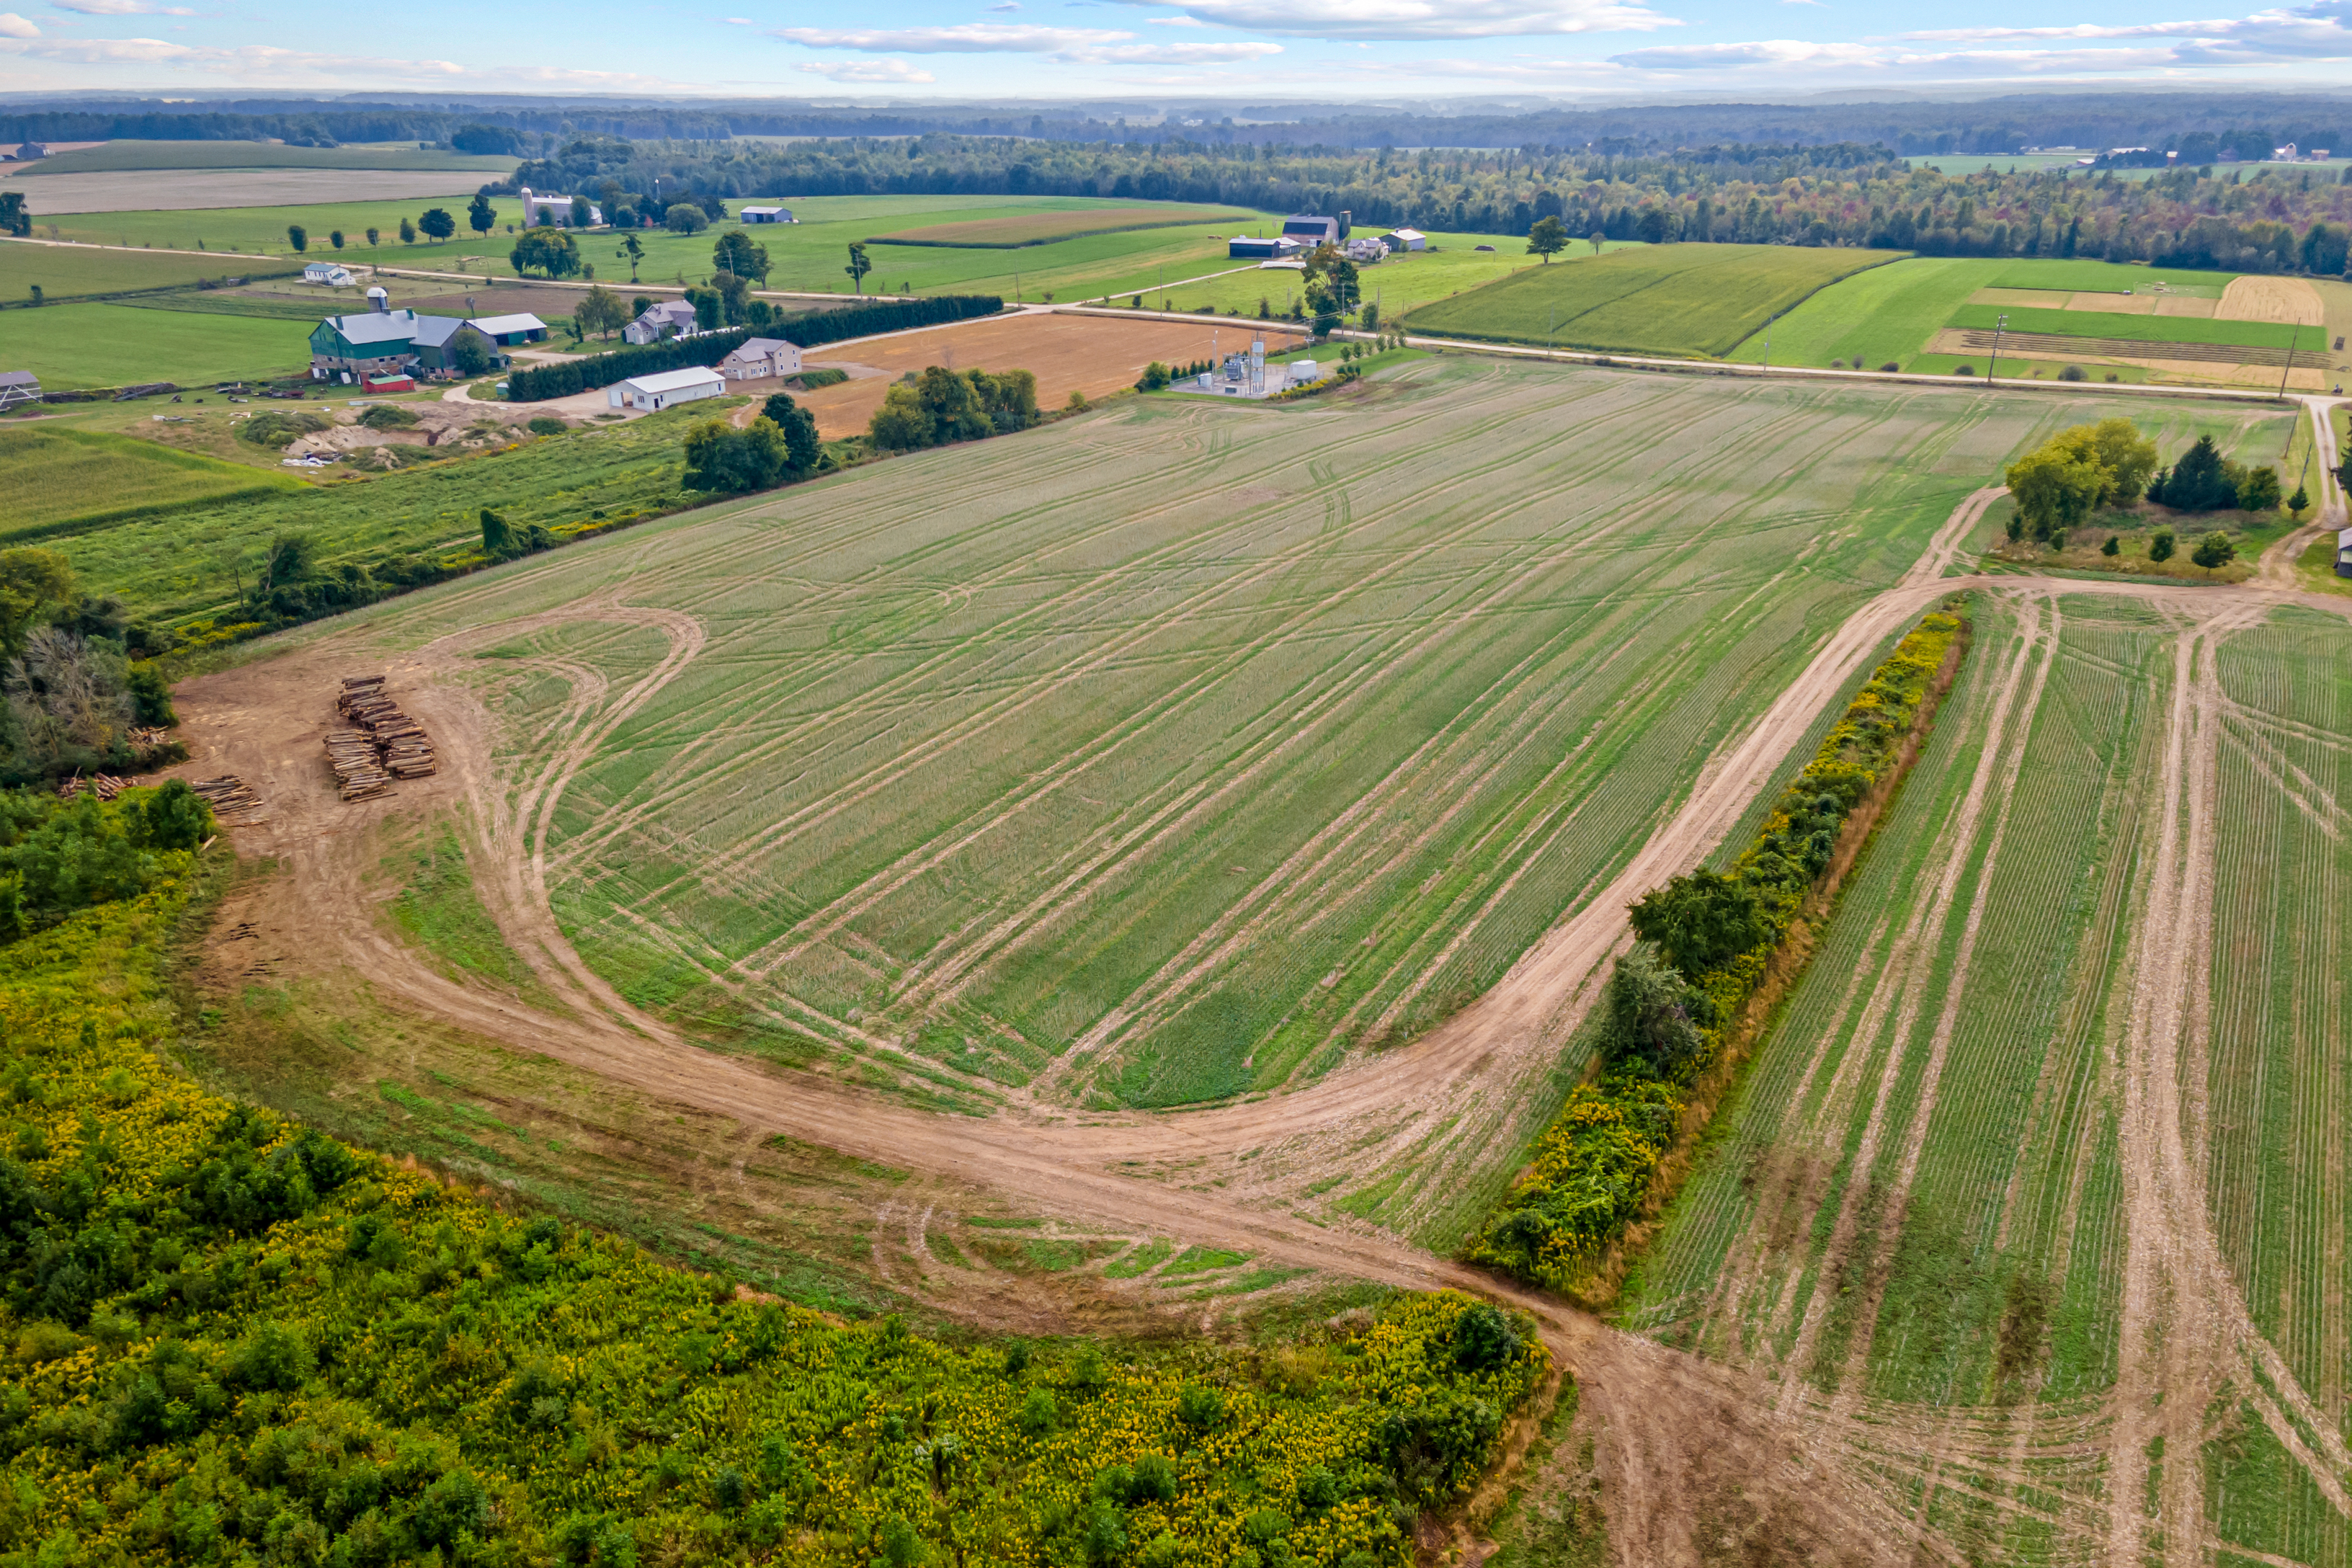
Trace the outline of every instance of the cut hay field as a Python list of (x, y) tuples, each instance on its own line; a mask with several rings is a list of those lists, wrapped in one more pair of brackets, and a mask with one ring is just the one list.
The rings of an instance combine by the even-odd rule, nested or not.
[(14, 178), (30, 180), (80, 174), (132, 171), (296, 169), (368, 170), (454, 173), (483, 182), (499, 178), (515, 169), (520, 160), (506, 156), (479, 156), (419, 148), (414, 143), (315, 148), (248, 141), (152, 141), (122, 140), (55, 154), (11, 174)]
[[(1401, 312), (1493, 283), (1538, 265), (1538, 258), (1526, 254), (1524, 238), (1465, 233), (1432, 236), (1433, 249), (1392, 257), (1360, 270), (1363, 300), (1380, 304), (1384, 318), (1393, 323)], [(1262, 302), (1276, 316), (1284, 315), (1299, 297), (1303, 279), (1300, 271), (1213, 258), (1208, 267), (1218, 275), (1187, 286), (1155, 291), (1150, 275), (1127, 278), (1105, 290), (1110, 304), (1125, 306), (1140, 291), (1146, 308), (1166, 307), (1180, 310), (1255, 315)], [(1578, 257), (1555, 260), (1551, 265), (1581, 264), (1591, 257), (1589, 247), (1580, 247)], [(1643, 247), (1632, 242), (1605, 242), (1604, 254)]]
[(2200, 1540), (2210, 1562), (2338, 1563), (2352, 1549), (2336, 1489), (2352, 1343), (2346, 1313), (2345, 1004), (2343, 807), (2351, 782), (2341, 708), (2352, 678), (2352, 628), (2340, 617), (2176, 595), (2163, 606), (2089, 592), (1977, 599), (1975, 648), (1923, 756), (1669, 1216), (1624, 1311), (1631, 1326), (1769, 1378), (1781, 1410), (1855, 1413), (1887, 1499), (1930, 1534), (1980, 1561), (2029, 1564), (2105, 1560), (2116, 1542)]
[(1104, 234), (1192, 223), (1240, 224), (1256, 222), (1253, 214), (1223, 207), (1160, 204), (975, 219), (933, 225), (874, 236), (869, 243), (881, 245), (987, 248), (1015, 248)]
[(299, 271), (291, 262), (262, 263), (140, 251), (103, 250), (16, 241), (0, 242), (0, 300), (12, 305), (29, 299), (32, 288), (38, 285), (48, 300), (60, 301), (80, 297), (193, 286), (196, 281)]
[(1690, 244), (1631, 249), (1570, 265), (1537, 266), (1474, 292), (1422, 306), (1402, 324), (1413, 332), (1522, 343), (1654, 353), (1727, 354), (1771, 314), (1789, 309), (1835, 280), (1892, 261), (1897, 253), (1805, 247)]
[[(1715, 747), (1774, 695), (1854, 605), (1895, 579), (1986, 471), (2053, 424), (2090, 416), (2097, 405), (2004, 404), (1950, 392), (1662, 382), (1592, 370), (1431, 359), (1398, 370), (1393, 392), (1342, 411), (1128, 402), (1092, 419), (892, 463), (656, 525), (367, 613), (362, 624), (402, 647), (461, 633), (487, 650), (473, 677), (507, 725), (504, 765), (524, 777), (582, 683), (646, 698), (586, 751), (547, 821), (547, 886), (565, 934), (625, 997), (708, 1037), (973, 1110), (1006, 1103), (1170, 1106), (1300, 1084), (1355, 1051), (1410, 1037), (1477, 994), (1650, 835)], [(636, 607), (624, 624), (578, 606), (594, 597)], [(1659, 447), (1658, 429), (1705, 428), (1707, 440)]]
[(92, 302), (9, 311), (0, 321), (9, 368), (34, 371), (47, 388), (103, 387), (161, 381), (196, 385), (234, 379), (254, 379), (303, 371), (310, 360), (307, 329), (300, 323)]
[[(1960, 362), (1928, 348), (1947, 327), (1991, 329), (1994, 317), (2007, 310), (2012, 331), (2053, 335), (2287, 347), (2285, 329), (2263, 323), (2159, 314), (2149, 296), (2159, 285), (2169, 293), (2218, 303), (2235, 275), (2141, 267), (2080, 259), (2000, 259), (1912, 258), (1853, 275), (1815, 294), (1769, 326), (1769, 361), (1776, 364), (1824, 366), (1835, 362), (1942, 374)], [(1984, 290), (2015, 290), (2045, 297), (2042, 305), (2071, 304), (2062, 309), (2019, 308), (1977, 298)], [(1759, 330), (1727, 356), (1744, 363), (1767, 359), (1767, 333)], [(2111, 312), (2089, 309), (2102, 295), (2113, 302)], [(2147, 370), (2129, 368), (2126, 379), (2149, 379)], [(2315, 350), (2317, 334), (2306, 331), (2304, 350)]]

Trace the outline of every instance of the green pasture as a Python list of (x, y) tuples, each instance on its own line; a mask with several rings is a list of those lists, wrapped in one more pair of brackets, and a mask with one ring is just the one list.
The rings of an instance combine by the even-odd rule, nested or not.
[(2085, 338), (2129, 339), (2157, 342), (2249, 346), (2285, 349), (2298, 340), (2305, 349), (2321, 346), (2319, 330), (2305, 326), (2298, 334), (2291, 324), (1963, 303), (1945, 324), (1950, 328), (1990, 330), (2005, 316), (2008, 331)]
[[(1770, 363), (1826, 367), (1832, 360), (1933, 371), (1950, 368), (1940, 362), (1915, 364), (1927, 342), (1962, 310), (1978, 289), (1990, 287), (2098, 292), (2144, 291), (2156, 281), (2200, 297), (2216, 297), (2233, 275), (2146, 268), (2092, 260), (1911, 258), (1855, 274), (1821, 290), (1744, 341), (1727, 357), (1746, 363), (1764, 361), (1769, 334)], [(2190, 318), (2133, 317), (2133, 322), (2189, 321)]]
[[(1360, 285), (1364, 301), (1377, 301), (1391, 324), (1402, 311), (1507, 279), (1516, 272), (1537, 266), (1538, 259), (1527, 254), (1523, 237), (1450, 233), (1431, 235), (1433, 249), (1394, 256), (1360, 269)], [(1255, 315), (1262, 300), (1277, 317), (1300, 297), (1303, 274), (1286, 268), (1262, 268), (1254, 262), (1230, 260), (1221, 255), (1209, 263), (1220, 275), (1184, 286), (1156, 289), (1150, 276), (1131, 277), (1103, 291), (1108, 303), (1124, 305), (1139, 292), (1147, 308), (1185, 310), (1214, 310), (1223, 314)], [(1606, 242), (1606, 251), (1642, 247), (1633, 242)], [(1575, 247), (1579, 263), (1591, 254), (1588, 245)], [(1475, 247), (1483, 243), (1495, 248), (1482, 252)]]
[[(480, 179), (453, 179), (451, 195), (390, 201), (351, 201), (292, 205), (55, 215), (41, 211), (37, 192), (27, 191), (36, 237), (136, 248), (223, 251), (296, 261), (333, 260), (355, 267), (366, 264), (451, 267), (460, 256), (493, 257), (501, 272), (513, 242), (502, 226), (521, 220), (520, 202), (511, 197), (491, 199), (499, 224), (494, 246), (467, 227), (466, 209)], [(398, 225), (436, 205), (448, 211), (458, 226), (457, 236), (444, 245), (400, 245)], [(305, 226), (310, 238), (308, 252), (298, 257), (289, 247), (288, 226)], [(331, 246), (330, 234), (338, 227), (345, 233), (346, 246), (339, 252)], [(378, 227), (382, 243), (372, 248), (364, 238), (369, 226)], [(235, 268), (234, 257), (223, 264)]]
[(222, 315), (141, 309), (121, 304), (76, 303), (0, 314), (0, 353), (10, 369), (31, 370), (50, 389), (114, 386), (163, 380), (191, 385), (232, 379), (248, 380), (299, 372), (309, 365), (308, 331), (299, 323)]
[(478, 510), (494, 506), (518, 525), (575, 526), (678, 505), (679, 443), (687, 425), (733, 405), (722, 402), (531, 442), (517, 450), (456, 458), (372, 478), (302, 487), (298, 491), (184, 509), (162, 518), (134, 519), (55, 541), (92, 591), (119, 595), (140, 618), (165, 622), (226, 615), (233, 606), (235, 573), (250, 570), (272, 539), (288, 531), (310, 534), (324, 563), (369, 563), (479, 547)]
[(33, 538), (132, 511), (181, 508), (234, 494), (299, 491), (307, 488), (290, 474), (268, 473), (121, 435), (59, 427), (47, 421), (0, 428), (0, 468), (6, 473), (7, 506), (0, 540)]
[(0, 241), (0, 303), (12, 305), (29, 299), (32, 288), (38, 285), (48, 300), (60, 301), (80, 297), (193, 285), (199, 280), (297, 271), (292, 261), (265, 264), (164, 253), (76, 248), (19, 241)]
[(16, 174), (16, 179), (29, 180), (50, 174), (150, 170), (306, 169), (381, 170), (426, 172), (444, 170), (471, 177), (477, 184), (505, 177), (520, 161), (509, 156), (478, 156), (418, 148), (415, 142), (320, 148), (297, 147), (270, 142), (231, 141), (122, 141), (56, 154)]
[[(286, 229), (299, 223), (310, 236), (307, 259), (513, 277), (509, 258), (521, 209), (516, 198), (491, 198), (498, 226), (488, 236), (474, 235), (466, 219), (470, 187), (446, 197), (268, 207), (51, 216), (36, 212), (37, 234), (101, 244), (226, 249), (290, 258)], [(657, 230), (633, 231), (644, 255), (635, 270), (642, 283), (702, 283), (714, 269), (713, 246), (719, 234), (740, 226), (770, 253), (769, 289), (851, 295), (847, 246), (864, 242), (884, 224), (898, 227), (1088, 209), (1128, 210), (1147, 204), (1079, 199), (929, 195), (782, 199), (803, 221), (793, 225), (741, 226), (729, 219), (692, 237)], [(1062, 298), (1165, 276), (1172, 280), (1224, 265), (1226, 225), (1187, 225), (1086, 237), (1019, 248), (868, 246), (874, 269), (863, 282), (863, 292), (971, 292)], [(622, 234), (594, 229), (576, 234), (583, 258), (600, 281), (624, 288), (632, 276)], [(458, 221), (458, 234), (446, 244), (400, 245), (398, 225), (437, 205)], [(340, 228), (346, 247), (333, 252), (327, 236)], [(363, 232), (377, 226), (381, 243), (371, 247)]]
[(1775, 311), (1783, 310), (1839, 278), (1887, 262), (1895, 253), (1827, 248), (1692, 244), (1623, 251), (1570, 266), (1538, 266), (1470, 294), (1422, 306), (1404, 324), (1412, 331), (1543, 345), (1654, 353), (1723, 354)]

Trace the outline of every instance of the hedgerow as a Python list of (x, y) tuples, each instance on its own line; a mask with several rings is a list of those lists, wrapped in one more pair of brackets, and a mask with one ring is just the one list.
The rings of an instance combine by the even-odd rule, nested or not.
[(197, 1088), (158, 1058), (175, 1025), (163, 985), (166, 941), (197, 872), (185, 854), (158, 857), (147, 889), (0, 948), (0, 1011), (10, 1143), (0, 1166), (0, 1564), (245, 1563), (510, 1564), (711, 1562), (1379, 1565), (1405, 1563), (1414, 1512), (1454, 1497), (1492, 1457), (1503, 1420), (1544, 1374), (1547, 1354), (1523, 1324), (1457, 1293), (1408, 1296), (1261, 1379), (1254, 1354), (1213, 1348), (951, 1346), (909, 1332), (897, 1316), (854, 1325), (666, 1265), (630, 1244), (550, 1219), (509, 1216), (431, 1177)]
[(690, 367), (715, 365), (752, 336), (780, 336), (803, 349), (873, 334), (941, 324), (997, 313), (1003, 307), (999, 296), (934, 296), (898, 301), (882, 301), (814, 312), (765, 327), (736, 328), (517, 370), (508, 376), (507, 400), (518, 403), (541, 401), (603, 387), (631, 377)]
[(1755, 837), (1727, 875), (1695, 872), (1645, 896), (1631, 911), (1640, 943), (1619, 963), (1605, 989), (1596, 1025), (1605, 1073), (1598, 1084), (1580, 1086), (1539, 1141), (1532, 1165), (1467, 1245), (1465, 1257), (1554, 1289), (1569, 1288), (1637, 1215), (1678, 1126), (1688, 1085), (1719, 1055), (1806, 900), (1822, 883), (1850, 815), (1896, 761), (1963, 623), (1956, 614), (1927, 615), (1872, 675), (1808, 763), (1782, 791)]

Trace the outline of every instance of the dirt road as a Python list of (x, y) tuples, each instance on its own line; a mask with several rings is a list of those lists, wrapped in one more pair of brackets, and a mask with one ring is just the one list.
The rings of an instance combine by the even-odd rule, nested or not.
[[(1286, 1096), (1202, 1112), (1075, 1118), (1018, 1109), (989, 1121), (930, 1114), (848, 1087), (709, 1050), (627, 1003), (571, 948), (549, 908), (548, 829), (570, 780), (615, 730), (695, 661), (704, 636), (693, 616), (631, 605), (618, 588), (534, 618), (458, 634), (406, 655), (367, 655), (436, 737), (445, 773), (395, 803), (354, 809), (336, 802), (319, 758), (333, 678), (353, 668), (357, 634), (308, 638), (284, 657), (189, 682), (179, 693), (196, 773), (239, 772), (273, 803), (270, 821), (239, 835), (240, 851), (277, 856), (287, 868), (266, 904), (248, 907), (292, 964), (363, 972), (381, 996), (472, 1033), (593, 1071), (644, 1093), (857, 1157), (995, 1187), (1033, 1210), (1250, 1252), (1264, 1259), (1412, 1288), (1460, 1285), (1533, 1311), (1599, 1416), (1617, 1560), (1647, 1565), (1700, 1562), (1700, 1525), (1736, 1501), (1839, 1561), (1910, 1563), (1923, 1540), (1888, 1484), (1935, 1462), (1902, 1449), (1908, 1416), (1860, 1399), (1832, 1405), (1801, 1390), (1787, 1397), (1753, 1373), (1684, 1356), (1352, 1222), (1323, 1223), (1290, 1212), (1311, 1173), (1370, 1133), (1393, 1145), (1422, 1137), (1444, 1118), (1494, 1114), (1546, 1071), (1582, 1016), (1607, 960), (1628, 940), (1623, 906), (1650, 886), (1696, 863), (1729, 832), (1780, 762), (1878, 644), (1956, 584), (2002, 595), (2113, 594), (2141, 598), (2219, 636), (2290, 601), (2352, 614), (2352, 603), (2288, 594), (2264, 581), (2234, 588), (1945, 577), (1997, 489), (1969, 496), (1903, 582), (1859, 608), (1765, 714), (1712, 761), (1681, 808), (1612, 882), (1533, 946), (1494, 989), (1415, 1045), (1363, 1060)], [(483, 903), (561, 1008), (538, 1010), (446, 979), (380, 925), (371, 892), (373, 818), (389, 812), (448, 808), (467, 823)], [(571, 697), (527, 755), (502, 764), (493, 721), (466, 684), (475, 651), (542, 624), (611, 622), (658, 631), (667, 653), (626, 687), (569, 661), (545, 660)], [(1299, 1157), (1270, 1161), (1275, 1176), (1223, 1190), (1137, 1174), (1165, 1160), (1223, 1162), (1286, 1143)], [(2194, 1162), (2151, 1165), (2152, 1203), (2179, 1198)], [(2151, 1008), (2152, 1043), (2179, 1011)]]

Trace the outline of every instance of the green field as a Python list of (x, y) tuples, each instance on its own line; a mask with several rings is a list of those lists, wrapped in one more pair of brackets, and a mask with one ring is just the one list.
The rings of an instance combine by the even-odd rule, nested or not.
[(125, 512), (183, 507), (236, 493), (299, 491), (305, 488), (293, 476), (267, 473), (122, 436), (53, 427), (45, 424), (0, 428), (0, 461), (7, 474), (8, 505), (0, 540), (23, 540)]
[[(1525, 252), (1525, 240), (1507, 236), (1446, 234), (1431, 236), (1433, 250), (1395, 256), (1359, 270), (1363, 300), (1377, 303), (1391, 324), (1402, 311), (1499, 281), (1538, 262)], [(1126, 304), (1139, 291), (1146, 308), (1168, 307), (1181, 310), (1213, 310), (1224, 314), (1255, 315), (1262, 300), (1276, 315), (1283, 315), (1299, 296), (1303, 274), (1293, 269), (1262, 268), (1251, 261), (1211, 260), (1206, 268), (1219, 274), (1197, 283), (1156, 291), (1148, 277), (1130, 279), (1129, 289), (1104, 290), (1110, 304)], [(1607, 242), (1606, 252), (1641, 247), (1630, 242)], [(1591, 255), (1589, 247), (1580, 247), (1579, 263)], [(1494, 247), (1484, 252), (1475, 248), (1481, 243)]]
[(147, 310), (108, 303), (80, 303), (6, 312), (0, 320), (9, 367), (34, 371), (47, 388), (106, 387), (163, 380), (194, 386), (230, 379), (253, 379), (305, 371), (310, 358), (307, 331), (300, 324), (223, 315)]
[(49, 301), (61, 301), (78, 297), (184, 287), (203, 279), (273, 275), (299, 270), (290, 262), (257, 263), (174, 254), (74, 248), (30, 243), (0, 242), (0, 302), (13, 304), (29, 299), (32, 287), (39, 286)]
[[(1919, 1522), (1972, 1560), (2021, 1563), (2081, 1561), (2106, 1543), (2111, 1497), (2149, 1498), (2149, 1530), (2199, 1525), (2268, 1561), (2343, 1562), (2352, 1532), (2271, 1430), (2273, 1417), (2310, 1443), (2302, 1391), (2329, 1405), (2352, 1372), (2337, 1250), (2352, 1202), (2341, 1180), (2344, 934), (2308, 911), (2336, 907), (2352, 864), (2333, 820), (2352, 778), (2342, 739), (2352, 639), (2344, 619), (2290, 608), (2220, 642), (2217, 689), (2186, 700), (2175, 679), (2185, 616), (2089, 594), (2020, 603), (1979, 595), (1975, 649), (1920, 761), (1670, 1215), (1623, 1314), (1634, 1327), (1778, 1380), (1783, 1404), (1870, 1403), (1868, 1449), (1906, 1457), (1934, 1446), (1939, 1483)], [(2151, 1344), (2201, 1334), (2241, 1298), (2252, 1325), (2246, 1340), (2206, 1341), (2150, 1380)], [(2210, 981), (2212, 1014), (2149, 1012), (2141, 994), (2173, 986), (2198, 996)], [(2172, 1305), (2134, 1334), (2125, 1298), (2151, 1282)], [(2185, 971), (2151, 948), (2178, 930), (2212, 945)], [(2163, 1164), (2165, 1128), (2178, 1115), (2189, 1132), (2187, 1171)], [(2167, 753), (2169, 721), (2184, 700), (2215, 705), (2181, 729), (2188, 754)], [(2219, 775), (2209, 806), (2191, 773), (2201, 742)], [(1885, 1479), (1895, 1507), (1920, 1505), (1895, 1458)], [(2062, 1429), (2090, 1438), (2063, 1461), (2036, 1445)], [(2113, 1437), (2120, 1404), (2147, 1425), (2137, 1444)], [(2202, 1460), (2202, 1484), (2168, 1485), (2167, 1467)], [(2165, 837), (2171, 789), (2182, 792), (2180, 837)], [(2247, 1345), (2258, 1334), (2284, 1358), (2274, 1368)], [(2170, 1089), (2176, 1050), (2193, 1110)], [(2188, 888), (2185, 917), (2159, 889)]]
[(265, 142), (226, 141), (122, 141), (55, 154), (16, 174), (16, 179), (36, 179), (43, 175), (120, 171), (311, 168), (431, 172), (443, 169), (483, 182), (504, 177), (520, 160), (503, 156), (477, 156), (419, 148), (413, 142), (388, 145), (308, 148)]
[[(473, 235), (464, 217), (469, 190), (446, 197), (268, 207), (35, 216), (37, 235), (104, 244), (237, 250), (288, 257), (287, 226), (300, 223), (310, 235), (310, 260), (331, 257), (344, 263), (513, 274), (508, 259), (521, 211), (515, 198), (491, 198), (498, 226), (488, 237)], [(1134, 280), (1192, 276), (1226, 264), (1223, 234), (1234, 225), (1185, 225), (1094, 235), (1011, 249), (881, 247), (871, 252), (876, 270), (864, 281), (866, 292), (1014, 292), (1016, 275), (1027, 298), (1084, 287), (1097, 292)], [(1138, 210), (1134, 202), (982, 196), (859, 196), (788, 200), (800, 222), (747, 229), (771, 255), (770, 289), (848, 294), (847, 245), (865, 242), (883, 225), (908, 229), (948, 223)], [(644, 256), (637, 275), (647, 283), (702, 282), (713, 269), (712, 243), (732, 222), (688, 237), (660, 230), (637, 232)], [(631, 276), (620, 235), (594, 230), (578, 236), (583, 259), (604, 282), (622, 284)], [(445, 245), (400, 245), (398, 222), (441, 205), (460, 222), (459, 234)], [(346, 236), (346, 249), (331, 253), (326, 237), (339, 227)], [(370, 247), (362, 237), (368, 226), (379, 228), (382, 244)]]
[(134, 520), (54, 542), (93, 589), (116, 594), (142, 619), (175, 621), (227, 615), (234, 607), (235, 560), (247, 570), (281, 531), (310, 534), (325, 564), (368, 563), (479, 546), (478, 510), (493, 504), (521, 528), (535, 522), (558, 528), (678, 506), (679, 441), (688, 424), (719, 410), (707, 405), (538, 441), (513, 451), (466, 458), (360, 480), (304, 488), (297, 494), (242, 500), (150, 520)]
[(1193, 223), (1236, 224), (1254, 221), (1252, 215), (1222, 207), (1163, 204), (1013, 216), (999, 216), (932, 225), (873, 237), (871, 242), (878, 245), (992, 248), (1014, 248), (1127, 230)]
[(1654, 353), (1725, 354), (1774, 311), (1784, 310), (1833, 280), (1888, 261), (1895, 252), (1694, 244), (1629, 250), (1570, 266), (1537, 267), (1471, 294), (1422, 307), (1403, 324), (1415, 332), (1545, 345)]
[[(850, 1056), (950, 1103), (985, 1108), (1012, 1086), (1079, 1104), (1171, 1105), (1303, 1082), (1359, 1045), (1410, 1037), (1478, 992), (1635, 845), (1721, 737), (1763, 703), (1861, 595), (1893, 580), (1959, 497), (2035, 432), (2092, 405), (1999, 407), (1962, 394), (1651, 384), (1608, 373), (1428, 358), (1390, 373), (1391, 391), (1301, 447), (1312, 407), (1236, 411), (1155, 402), (1029, 436), (901, 460), (565, 552), (527, 576), (497, 575), (366, 613), (399, 644), (551, 610), (588, 592), (620, 547), (633, 563), (632, 603), (688, 608), (709, 629), (709, 647), (597, 753), (565, 798), (548, 847), (556, 911), (593, 964), (635, 1002), (791, 1062)], [(566, 685), (530, 671), (586, 664), (623, 688), (667, 647), (651, 629), (560, 623), (500, 647), (483, 671), (519, 736), (541, 734)], [(1388, 1222), (1432, 1196), (1382, 1173), (1332, 1200)], [(1713, 437), (1664, 464), (1638, 435), (1662, 418), (1704, 424)], [(1460, 1134), (1479, 1161), (1508, 1157), (1485, 1121)], [(1810, 456), (1759, 489), (1753, 475), (1792, 444)]]
[(2285, 323), (2145, 315), (2090, 310), (2007, 307), (1987, 304), (1962, 304), (1945, 324), (1951, 327), (1991, 331), (2004, 316), (2010, 331), (2088, 338), (2122, 339), (2158, 342), (2231, 345), (2286, 349), (2298, 341), (2305, 349), (2324, 348), (2318, 329), (2307, 326), (2298, 331)]
[[(1907, 369), (1936, 332), (1954, 321), (1979, 289), (1990, 287), (2083, 292), (2145, 290), (2157, 280), (2198, 296), (2216, 295), (2233, 275), (2154, 268), (2089, 260), (1938, 258), (1912, 258), (1857, 274), (1815, 294), (1769, 326), (1769, 360), (1776, 364), (1826, 366), (1833, 360), (1875, 366), (1888, 362)], [(1767, 333), (1759, 330), (1727, 356), (1747, 363), (1766, 359)], [(2194, 318), (2131, 317), (2142, 337), (2152, 335), (2157, 323), (2192, 324)]]

